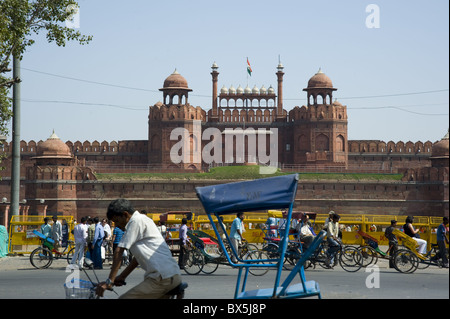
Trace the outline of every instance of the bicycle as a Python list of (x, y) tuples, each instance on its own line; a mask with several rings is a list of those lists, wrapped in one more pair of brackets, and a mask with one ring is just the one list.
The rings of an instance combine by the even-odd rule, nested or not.
[[(214, 273), (218, 268), (219, 264), (228, 264), (224, 252), (219, 249), (218, 243), (217, 239), (199, 230), (191, 230), (187, 232), (191, 241), (187, 242), (187, 247), (183, 263), (185, 272), (191, 275), (195, 275), (201, 272), (208, 274)], [(252, 259), (266, 259), (256, 245), (249, 243), (244, 239), (238, 249), (238, 257), (243, 260)], [(249, 272), (258, 277), (259, 276), (264, 274), (269, 270), (255, 267)], [(232, 251), (231, 247), (227, 241), (225, 241), (225, 247), (229, 255), (232, 255)]]
[(35, 230), (32, 232), (37, 235), (41, 240), (41, 246), (33, 250), (30, 256), (30, 261), (33, 266), (38, 269), (43, 269), (47, 268), (52, 264), (53, 260), (65, 258), (67, 259), (68, 264), (70, 264), (75, 250), (74, 243), (73, 241), (68, 241), (67, 245), (62, 252), (60, 252), (54, 248), (54, 240), (50, 238), (45, 236), (41, 233)]
[[(97, 282), (92, 281), (90, 277), (84, 268), (82, 268), (89, 281), (78, 279), (72, 278), (71, 282), (67, 282), (63, 285), (65, 290), (66, 295), (66, 299), (101, 299), (96, 293), (97, 286), (100, 282), (96, 274), (94, 269), (92, 260), (86, 257), (85, 262), (88, 268), (92, 270), (97, 280)], [(183, 299), (187, 288), (188, 284), (184, 282), (182, 283), (165, 294), (166, 299)], [(114, 292), (118, 297), (118, 293), (112, 288), (107, 290)], [(122, 282), (122, 285), (126, 285), (126, 282)]]
[[(338, 250), (334, 256), (334, 264), (329, 266), (327, 252), (329, 246), (327, 242), (322, 242), (305, 264), (305, 270), (311, 266), (315, 268), (315, 264), (319, 264), (322, 268), (331, 269), (338, 264), (347, 272), (355, 272), (362, 268), (362, 254), (354, 247), (347, 245), (340, 244)], [(290, 266), (294, 267), (301, 256), (303, 250), (300, 243), (296, 242), (290, 242), (287, 251), (286, 249), (285, 265), (285, 269), (289, 269)]]

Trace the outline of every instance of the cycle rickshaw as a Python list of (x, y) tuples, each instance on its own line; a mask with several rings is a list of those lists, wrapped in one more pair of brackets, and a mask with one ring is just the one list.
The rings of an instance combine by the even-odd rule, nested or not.
[[(212, 274), (217, 270), (220, 264), (225, 265), (229, 265), (222, 249), (221, 250), (217, 239), (202, 231), (198, 230), (190, 230), (186, 233), (190, 239), (190, 246), (186, 254), (186, 259), (184, 265), (184, 270), (189, 274), (194, 275), (202, 272), (206, 274)], [(265, 256), (264, 252), (260, 251), (256, 245), (250, 244), (245, 241), (239, 249), (239, 257), (245, 259), (251, 259), (254, 255)], [(256, 276), (264, 275), (269, 270), (261, 268), (256, 269), (250, 269), (250, 273)], [(225, 243), (226, 250), (230, 253), (231, 251), (231, 246), (227, 243)]]
[[(197, 194), (204, 208), (217, 237), (219, 246), (223, 251), (229, 264), (239, 269), (235, 290), (234, 298), (239, 299), (299, 298), (313, 296), (321, 297), (319, 285), (315, 280), (306, 281), (304, 270), (304, 263), (318, 247), (326, 234), (323, 230), (318, 234), (283, 282), (281, 282), (281, 275), (289, 236), (283, 235), (280, 241), (280, 255), (273, 259), (260, 259), (261, 255), (255, 255), (253, 259), (243, 259), (239, 257), (235, 248), (231, 246), (231, 253), (238, 260), (238, 264), (232, 261), (216, 226), (213, 220), (214, 215), (217, 219), (218, 223), (229, 242), (229, 236), (226, 232), (222, 222), (219, 217), (225, 214), (234, 214), (238, 212), (253, 211), (259, 211), (271, 209), (288, 209), (286, 221), (286, 229), (290, 228), (293, 206), (297, 190), (298, 180), (298, 174), (266, 178), (256, 180), (231, 183), (196, 188)], [(259, 289), (246, 291), (247, 278), (251, 268), (274, 268), (277, 272), (273, 288)], [(300, 283), (293, 284), (293, 278), (300, 276)]]
[(52, 264), (53, 260), (58, 259), (65, 258), (69, 265), (75, 250), (73, 241), (68, 241), (67, 245), (62, 252), (60, 252), (54, 248), (55, 241), (51, 238), (44, 235), (37, 230), (33, 230), (33, 233), (38, 237), (39, 237), (43, 245), (33, 250), (33, 251), (30, 255), (30, 261), (33, 266), (38, 269), (42, 269), (47, 268)]
[[(396, 270), (403, 273), (412, 273), (419, 269), (424, 269), (432, 265), (441, 267), (440, 262), (430, 259), (436, 254), (437, 244), (431, 244), (432, 248), (425, 257), (417, 251), (418, 245), (415, 240), (403, 232), (397, 229), (394, 229), (393, 233), (402, 245), (393, 255), (393, 265)], [(376, 264), (379, 258), (384, 259), (390, 259), (390, 255), (389, 253), (392, 247), (389, 247), (386, 252), (381, 251), (378, 245), (378, 240), (360, 230), (358, 233), (363, 239), (366, 245), (359, 247), (358, 249), (363, 257), (362, 261), (362, 265), (366, 267), (372, 264)]]
[(412, 273), (418, 269), (424, 269), (431, 265), (440, 266), (439, 263), (431, 260), (431, 252), (435, 250), (437, 245), (425, 256), (419, 253), (417, 249), (419, 244), (412, 238), (403, 232), (397, 229), (393, 230), (393, 234), (396, 235), (398, 240), (402, 242), (402, 243), (405, 248), (402, 248), (397, 251), (394, 256), (394, 267), (399, 271), (403, 273)]

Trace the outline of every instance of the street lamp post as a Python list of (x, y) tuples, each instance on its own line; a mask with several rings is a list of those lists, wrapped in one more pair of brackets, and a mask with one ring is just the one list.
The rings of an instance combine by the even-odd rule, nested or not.
[(11, 215), (19, 215), (19, 206), (20, 184), (20, 60), (18, 56), (14, 56), (13, 61), (13, 79), (19, 79), (19, 81), (15, 81), (13, 88), (13, 112), (12, 135), (12, 159), (11, 186)]

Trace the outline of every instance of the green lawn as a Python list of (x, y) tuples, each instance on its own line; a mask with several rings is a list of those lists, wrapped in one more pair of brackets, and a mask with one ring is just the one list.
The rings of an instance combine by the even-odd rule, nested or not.
[[(208, 173), (133, 173), (95, 174), (98, 180), (138, 180), (161, 179), (179, 179), (184, 180), (191, 179), (202, 180), (200, 179), (222, 180), (226, 179), (235, 180), (246, 180), (291, 174), (293, 173), (280, 172), (279, 170), (275, 173), (270, 175), (264, 174), (260, 174), (259, 166), (228, 166), (212, 168)], [(299, 173), (300, 179), (305, 180), (370, 180), (374, 181), (383, 180), (401, 180), (402, 176), (401, 174), (367, 174), (345, 173)]]

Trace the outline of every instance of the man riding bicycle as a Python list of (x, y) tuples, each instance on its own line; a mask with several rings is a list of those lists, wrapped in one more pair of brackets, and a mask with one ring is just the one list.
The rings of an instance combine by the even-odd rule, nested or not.
[[(110, 203), (107, 212), (107, 218), (115, 223), (115, 226), (125, 231), (121, 241), (114, 252), (113, 263), (108, 279), (98, 285), (96, 291), (97, 295), (103, 296), (105, 289), (111, 289), (113, 285), (120, 286), (124, 285), (127, 277), (139, 264), (145, 272), (144, 281), (121, 296), (120, 299), (154, 299), (165, 298), (167, 293), (181, 284), (181, 277), (179, 268), (170, 251), (164, 239), (154, 223), (151, 219), (135, 210), (131, 205), (129, 201), (124, 199), (118, 199)], [(129, 249), (133, 256), (131, 263), (117, 276), (122, 260), (122, 254), (125, 249)]]

